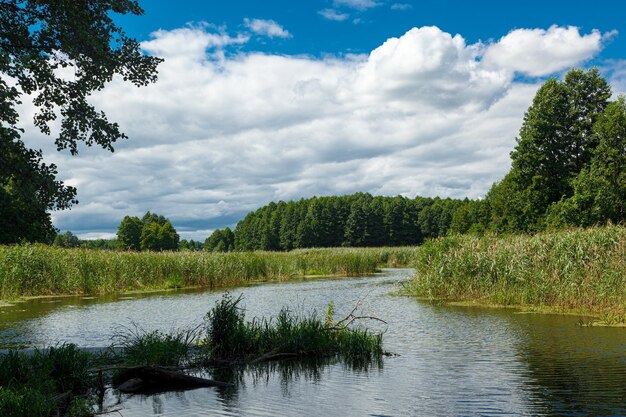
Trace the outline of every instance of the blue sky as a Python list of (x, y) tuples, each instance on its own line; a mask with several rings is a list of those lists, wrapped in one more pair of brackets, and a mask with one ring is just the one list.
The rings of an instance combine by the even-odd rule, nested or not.
[[(517, 28), (546, 28), (552, 25), (566, 26), (571, 25), (579, 27), (584, 32), (595, 28), (605, 33), (615, 29), (626, 35), (626, 2), (613, 0), (595, 3), (579, 0), (529, 0), (522, 2), (447, 0), (366, 1), (358, 0), (341, 2), (308, 0), (302, 1), (272, 0), (268, 1), (234, 0), (220, 2), (197, 0), (178, 0), (174, 3), (166, 0), (141, 1), (146, 14), (139, 17), (124, 17), (119, 20), (130, 34), (140, 39), (147, 39), (151, 32), (158, 29), (174, 29), (191, 22), (205, 21), (235, 30), (242, 27), (244, 18), (275, 20), (293, 35), (291, 39), (279, 41), (256, 40), (246, 45), (244, 49), (289, 54), (318, 54), (368, 53), (389, 37), (400, 36), (413, 27), (434, 25), (449, 33), (461, 33), (470, 43), (498, 38)], [(626, 48), (626, 36), (618, 36), (604, 50), (602, 58), (622, 59)], [(334, 21), (323, 17), (323, 10), (335, 10), (338, 16), (347, 15), (344, 21)]]
[(40, 135), (31, 123), (33, 108), (26, 102), (21, 111), (28, 145), (44, 150), (45, 160), (58, 164), (60, 180), (77, 187), (80, 203), (71, 210), (53, 213), (54, 224), (61, 230), (71, 230), (83, 238), (112, 237), (124, 215), (140, 216), (148, 210), (169, 217), (183, 238), (203, 240), (216, 228), (233, 227), (246, 213), (272, 201), (364, 192), (380, 195), (428, 196), (481, 198), (510, 168), (510, 155), (525, 112), (538, 88), (547, 77), (562, 77), (571, 67), (599, 66), (617, 94), (626, 92), (626, 8), (622, 2), (542, 1), (509, 2), (345, 0), (293, 2), (232, 0), (227, 2), (143, 0), (146, 15), (118, 17), (119, 24), (140, 41), (145, 53), (164, 58), (157, 83), (140, 89), (116, 79), (90, 99), (121, 127), (130, 139), (117, 144), (115, 153), (84, 147), (76, 158), (56, 151), (50, 138)]

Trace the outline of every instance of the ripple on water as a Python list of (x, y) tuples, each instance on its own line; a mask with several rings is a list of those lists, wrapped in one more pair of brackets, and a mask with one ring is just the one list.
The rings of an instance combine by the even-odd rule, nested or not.
[[(324, 310), (330, 300), (335, 303), (339, 316), (361, 298), (366, 313), (385, 319), (390, 324), (368, 323), (373, 329), (384, 331), (385, 349), (401, 356), (384, 358), (381, 368), (374, 366), (366, 370), (351, 370), (341, 363), (324, 363), (316, 367), (280, 366), (248, 370), (240, 376), (238, 387), (229, 389), (204, 389), (151, 396), (121, 396), (110, 389), (106, 402), (111, 406), (121, 399), (122, 416), (423, 416), (626, 416), (626, 329), (582, 328), (575, 317), (516, 313), (510, 310), (436, 305), (403, 297), (389, 296), (395, 283), (411, 276), (411, 270), (390, 270), (376, 277), (266, 284), (231, 290), (244, 295), (249, 317), (276, 314), (283, 305), (297, 311)], [(179, 328), (199, 323), (223, 291), (183, 291), (173, 293), (99, 299), (64, 299), (56, 303), (30, 302), (14, 307), (4, 307), (0, 316), (0, 343), (42, 346), (66, 341), (89, 347), (106, 346), (117, 325), (135, 323), (147, 330)]]

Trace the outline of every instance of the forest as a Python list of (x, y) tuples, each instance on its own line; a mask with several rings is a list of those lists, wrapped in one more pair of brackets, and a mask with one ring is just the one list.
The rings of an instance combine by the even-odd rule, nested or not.
[(234, 229), (217, 230), (205, 243), (205, 249), (218, 251), (237, 250), (288, 250), (311, 247), (419, 245), (426, 239), (458, 234), (510, 233), (531, 233), (574, 226), (586, 227), (611, 223), (622, 223), (626, 218), (626, 103), (623, 96), (613, 100), (609, 84), (596, 68), (588, 70), (571, 69), (563, 80), (549, 79), (539, 89), (524, 117), (515, 149), (511, 152), (512, 168), (502, 180), (494, 184), (484, 198), (479, 200), (417, 197), (384, 197), (361, 193), (346, 196), (318, 197), (296, 201), (271, 203), (247, 215)]

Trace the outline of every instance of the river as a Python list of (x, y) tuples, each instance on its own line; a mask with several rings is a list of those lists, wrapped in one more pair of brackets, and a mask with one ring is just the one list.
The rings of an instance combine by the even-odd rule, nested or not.
[[(328, 303), (332, 301), (339, 317), (359, 301), (363, 314), (379, 317), (389, 323), (367, 322), (372, 329), (384, 331), (384, 349), (399, 355), (383, 358), (382, 363), (356, 368), (334, 361), (306, 365), (292, 362), (249, 369), (237, 374), (217, 376), (235, 381), (236, 388), (220, 389), (210, 388), (148, 396), (126, 396), (109, 389), (106, 404), (120, 411), (111, 415), (134, 416), (507, 416), (626, 416), (626, 328), (580, 327), (581, 318), (572, 316), (522, 313), (516, 310), (450, 306), (390, 294), (414, 273), (408, 269), (389, 269), (370, 277), (307, 280), (254, 285), (230, 290), (234, 295), (243, 294), (247, 317), (274, 315), (284, 306), (306, 314), (315, 308), (323, 314)], [(0, 347), (38, 347), (70, 342), (83, 347), (101, 347), (109, 345), (111, 336), (120, 326), (136, 325), (147, 330), (168, 330), (197, 325), (223, 292), (198, 290), (92, 298), (78, 297), (34, 300), (0, 308)]]

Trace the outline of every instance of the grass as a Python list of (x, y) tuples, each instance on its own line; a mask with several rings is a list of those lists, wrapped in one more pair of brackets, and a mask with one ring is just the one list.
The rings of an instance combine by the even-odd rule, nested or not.
[(112, 348), (113, 352), (120, 351), (118, 360), (129, 366), (176, 366), (181, 364), (191, 356), (192, 349), (198, 337), (199, 328), (174, 331), (170, 333), (166, 333), (159, 330), (151, 331), (146, 331), (136, 326), (120, 328), (114, 335)]
[(283, 308), (275, 319), (255, 319), (251, 321), (245, 321), (245, 311), (239, 307), (242, 297), (234, 298), (227, 293), (205, 317), (207, 336), (205, 342), (210, 358), (214, 360), (241, 361), (257, 361), (261, 358), (270, 358), (276, 355), (302, 358), (313, 357), (317, 358), (338, 355), (349, 360), (361, 358), (368, 359), (382, 355), (382, 334), (374, 334), (362, 329), (343, 326), (333, 320), (333, 305), (329, 305), (326, 316), (322, 319), (314, 311), (308, 315), (297, 315)]
[[(0, 356), (0, 415), (4, 417), (47, 417), (59, 411), (61, 416), (65, 414), (78, 417), (91, 414), (93, 377), (89, 374), (89, 368), (93, 365), (94, 356), (82, 351), (74, 345), (68, 344), (41, 350), (36, 350), (31, 356), (21, 352), (10, 352)], [(58, 395), (63, 393), (70, 393), (65, 397), (68, 401), (57, 401)]]
[(311, 275), (355, 276), (375, 272), (380, 266), (408, 266), (415, 253), (415, 248), (375, 248), (352, 249), (348, 248), (300, 250), (287, 253), (272, 252), (224, 253), (196, 252), (127, 252), (94, 250), (78, 248), (60, 248), (37, 244), (27, 245), (0, 246), (0, 299), (7, 300), (30, 296), (67, 295), (73, 294), (88, 295), (131, 291), (191, 287), (226, 287), (244, 284), (255, 281), (284, 280)]
[(611, 226), (548, 232), (530, 236), (458, 236), (429, 241), (420, 248), (415, 259), (416, 277), (407, 287), (410, 293), (423, 297), (447, 300), (473, 300), (488, 304), (551, 307), (566, 310), (576, 310), (591, 313), (613, 324), (626, 321), (626, 226)]

